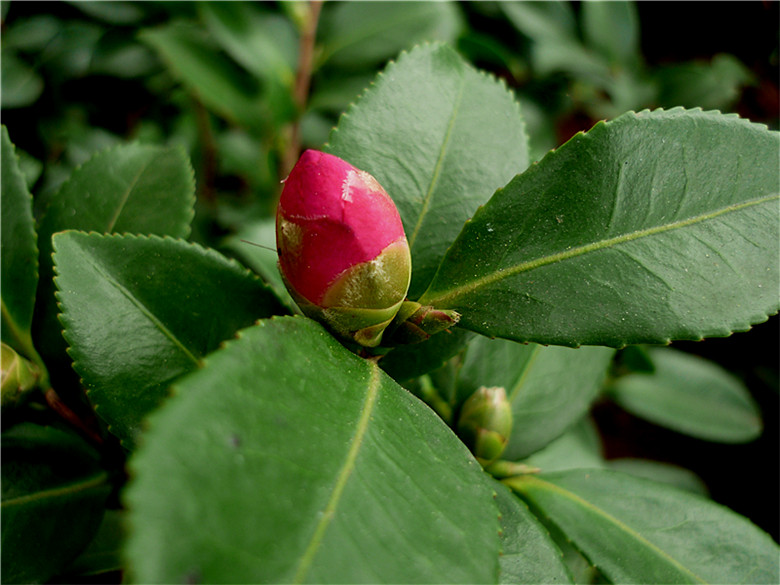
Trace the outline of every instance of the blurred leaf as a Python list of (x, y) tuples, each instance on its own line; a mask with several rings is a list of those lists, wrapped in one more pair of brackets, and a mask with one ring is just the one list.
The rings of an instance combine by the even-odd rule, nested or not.
[(528, 465), (539, 468), (544, 472), (558, 471), (567, 469), (590, 468), (605, 468), (607, 464), (602, 453), (602, 446), (598, 430), (590, 417), (586, 416), (572, 426), (562, 435), (523, 461)]
[[(102, 74), (122, 78), (132, 78), (150, 75), (159, 64), (155, 54), (147, 47), (137, 42), (133, 37), (129, 37), (125, 31), (110, 31), (102, 36), (95, 48), (89, 72), (93, 74)], [(106, 2), (98, 2), (102, 5)]]
[(72, 5), (91, 17), (114, 25), (128, 25), (137, 24), (144, 16), (144, 11), (137, 3), (118, 0), (113, 0), (110, 2), (99, 1), (71, 0), (67, 3)]
[[(70, 578), (64, 582), (76, 583), (86, 581), (84, 577), (103, 574), (122, 569), (121, 549), (125, 536), (125, 525), (124, 511), (118, 510), (107, 510), (100, 526), (93, 540), (83, 552), (67, 567), (63, 573)], [(74, 580), (81, 577), (82, 581)]]
[(666, 107), (680, 106), (689, 107), (701, 107), (705, 109), (714, 109), (729, 110), (740, 97), (742, 87), (755, 82), (752, 72), (734, 56), (726, 53), (714, 56), (711, 63), (691, 62), (665, 66), (659, 69), (656, 74), (660, 85), (659, 103)]
[(289, 20), (278, 14), (263, 11), (257, 2), (229, 2), (213, 1), (198, 3), (199, 12), (209, 31), (230, 56), (245, 68), (261, 79), (275, 81), (288, 88), (292, 87), (298, 62), (298, 40), (296, 31)]
[(106, 473), (98, 466), (98, 455), (79, 438), (51, 427), (42, 427), (29, 423), (21, 423), (2, 433), (2, 566), (4, 583), (31, 583), (46, 582), (81, 552), (91, 539), (97, 529), (103, 514), (103, 507), (110, 490)]
[(410, 582), (495, 582), (498, 570), (498, 523), (491, 485), (475, 460), (433, 412), (383, 374), (376, 364), (353, 355), (315, 322), (297, 316), (262, 321), (207, 358), (204, 366), (176, 385), (176, 394), (152, 416), (143, 446), (131, 461), (133, 480), (125, 494), (133, 529), (125, 549), (134, 582), (333, 582), (405, 583)]
[(777, 583), (780, 578), (780, 566), (777, 561), (780, 550), (770, 537), (747, 520), (728, 509), (699, 496), (658, 483), (614, 472), (591, 469), (565, 471), (537, 476), (526, 475), (508, 480), (535, 513), (542, 515), (566, 534), (571, 540), (612, 583)]
[(37, 238), (32, 210), (32, 196), (28, 190), (25, 178), (21, 171), (16, 153), (6, 127), (0, 128), (0, 152), (2, 163), (0, 170), (1, 188), (2, 228), (0, 232), (1, 242), (0, 277), (0, 303), (2, 307), (2, 341), (27, 358), (33, 358), (31, 328), (38, 276), (38, 259)]
[(412, 253), (413, 271), (409, 299), (416, 299), (429, 283), (441, 258), (463, 224), (494, 191), (527, 165), (527, 140), (518, 103), (503, 84), (472, 68), (448, 46), (436, 44), (419, 47), (401, 56), (386, 69), (342, 118), (331, 136), (327, 150), (373, 175), (394, 199), (402, 219)]
[(246, 269), (215, 252), (186, 242), (155, 237), (109, 236), (70, 231), (54, 236), (57, 297), (62, 309), (61, 320), (75, 371), (79, 374), (98, 413), (109, 424), (109, 428), (129, 449), (136, 443), (143, 418), (159, 404), (173, 380), (198, 366), (202, 357), (215, 349), (238, 330), (277, 312), (280, 308), (274, 296)]
[(492, 340), (478, 336), (470, 343), (465, 355), (458, 382), (458, 400), (463, 401), (481, 386), (500, 386), (505, 388), (513, 410), (513, 430), (503, 458), (513, 460), (528, 456), (546, 445), (559, 436), (586, 412), (599, 390), (614, 352), (608, 348), (594, 347), (572, 349), (560, 347), (545, 347), (534, 344), (525, 345), (503, 340)]
[(639, 37), (639, 24), (636, 6), (633, 2), (624, 1), (622, 2), (586, 2), (581, 5), (581, 14), (583, 33), (586, 45), (596, 50), (613, 64), (619, 64), (625, 67), (634, 67), (639, 66), (641, 59)]
[(2, 50), (2, 75), (0, 81), (2, 88), (0, 95), (0, 100), (3, 109), (19, 108), (29, 106), (36, 102), (43, 91), (44, 82), (41, 76), (30, 66), (11, 52)]
[(780, 262), (778, 211), (780, 134), (736, 117), (710, 112), (678, 110), (630, 113), (578, 135), (508, 184), (473, 215), (447, 253), (432, 283), (419, 302), (461, 312), (460, 326), (487, 335), (548, 344), (601, 344), (615, 347), (639, 343), (665, 343), (672, 339), (699, 339), (744, 330), (777, 311)]
[(705, 483), (692, 471), (672, 464), (657, 461), (629, 458), (611, 459), (608, 464), (611, 469), (637, 477), (665, 483), (678, 488), (703, 496), (708, 496), (709, 491)]
[(318, 38), (322, 48), (318, 61), (337, 67), (354, 69), (374, 67), (419, 43), (433, 41), (454, 42), (463, 26), (461, 15), (456, 3), (447, 1), (425, 2), (392, 1), (388, 2), (354, 2), (326, 3), (323, 9), (318, 30)]
[(636, 373), (617, 378), (610, 388), (610, 397), (628, 411), (642, 418), (685, 434), (706, 440), (728, 443), (739, 443), (753, 440), (761, 434), (762, 428), (760, 412), (744, 384), (738, 379), (716, 364), (697, 356), (666, 348), (652, 348), (647, 351), (656, 369), (653, 374)]
[(228, 120), (246, 127), (256, 133), (263, 134), (269, 129), (271, 121), (267, 106), (263, 103), (260, 88), (255, 79), (243, 72), (236, 64), (221, 53), (203, 30), (183, 23), (175, 23), (165, 26), (141, 31), (140, 38), (154, 48), (167, 64), (173, 75), (183, 82), (207, 107)]
[(500, 567), (499, 584), (510, 584), (569, 583), (574, 583), (571, 575), (563, 562), (563, 555), (551, 538), (547, 530), (528, 509), (525, 503), (521, 501), (510, 491), (505, 486), (495, 483), (496, 500), (500, 512), (502, 553), (499, 559)]
[(68, 79), (81, 77), (88, 73), (97, 46), (105, 31), (103, 27), (97, 24), (82, 20), (73, 20), (71, 21), (63, 22), (56, 36), (43, 48), (38, 59), (40, 64), (45, 64), (47, 74), (51, 76), (50, 83), (61, 83)]
[[(16, 20), (3, 29), (2, 47), (6, 50), (35, 53), (42, 51), (55, 37), (60, 31), (62, 24), (56, 17), (48, 14), (41, 14)], [(8, 65), (4, 62), (3, 69)], [(5, 53), (3, 57), (5, 61)]]

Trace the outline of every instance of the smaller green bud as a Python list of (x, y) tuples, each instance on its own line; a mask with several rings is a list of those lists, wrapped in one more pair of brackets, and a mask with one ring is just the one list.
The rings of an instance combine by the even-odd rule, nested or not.
[(508, 442), (512, 426), (512, 410), (503, 387), (483, 387), (473, 393), (464, 403), (461, 409), (457, 427), (458, 434), (479, 461), (484, 466), (498, 459), (503, 452)]
[(27, 392), (35, 387), (38, 379), (38, 368), (31, 362), (21, 357), (9, 346), (4, 343), (0, 343), (0, 405), (4, 408), (19, 401)]

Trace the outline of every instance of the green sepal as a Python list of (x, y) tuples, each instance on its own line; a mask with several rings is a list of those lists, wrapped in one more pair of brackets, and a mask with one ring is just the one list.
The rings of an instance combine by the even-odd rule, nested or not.
[(405, 301), (398, 313), (395, 320), (395, 326), (391, 328), (390, 343), (396, 345), (413, 344), (425, 341), (435, 334), (447, 330), (457, 324), (460, 318), (460, 314), (452, 310), (441, 310), (429, 305), (425, 305), (412, 301)]
[(282, 274), (285, 285), (298, 306), (305, 315), (325, 325), (335, 334), (345, 340), (357, 343), (364, 347), (376, 347), (381, 344), (385, 330), (393, 321), (402, 305), (411, 279), (411, 260), (408, 244), (403, 240), (389, 245), (374, 260), (355, 265), (343, 273), (330, 285), (319, 307), (297, 293)]

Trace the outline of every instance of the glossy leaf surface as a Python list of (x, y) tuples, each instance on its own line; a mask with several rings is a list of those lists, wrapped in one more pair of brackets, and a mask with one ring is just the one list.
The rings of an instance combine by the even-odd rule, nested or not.
[(76, 556), (88, 543), (97, 529), (103, 514), (103, 507), (110, 490), (107, 475), (100, 467), (97, 453), (93, 451), (78, 437), (55, 428), (22, 423), (2, 433), (2, 563), (4, 583), (46, 582)]
[(777, 560), (780, 550), (770, 537), (747, 520), (728, 509), (699, 496), (658, 483), (615, 472), (599, 470), (570, 470), (539, 476), (523, 476), (511, 480), (511, 485), (535, 512), (555, 524), (612, 583), (777, 583), (780, 576)]
[(780, 135), (732, 115), (676, 109), (668, 111), (629, 113), (580, 134), (508, 184), (474, 215), (450, 248), (422, 302), (462, 312), (461, 326), (491, 336), (562, 345), (593, 344), (615, 346), (643, 342), (664, 343), (671, 339), (699, 339), (706, 336), (724, 336), (763, 321), (778, 309), (780, 213), (777, 165)]
[(240, 329), (281, 309), (271, 292), (245, 268), (213, 251), (181, 241), (156, 237), (108, 236), (70, 231), (54, 236), (58, 294), (70, 355), (97, 411), (110, 424), (110, 430), (131, 447), (134, 443), (143, 418), (166, 396), (168, 387), (174, 379), (198, 366), (202, 357)]
[(174, 397), (152, 416), (144, 444), (130, 463), (134, 479), (126, 493), (132, 531), (126, 549), (134, 581), (144, 583), (195, 580), (207, 582), (496, 582), (498, 567), (498, 521), (491, 484), (478, 464), (436, 414), (392, 381), (374, 364), (347, 351), (316, 322), (300, 317), (285, 317), (261, 322), (207, 358), (204, 367), (178, 383)]
[(13, 145), (10, 140), (6, 127), (2, 125), (0, 153), (2, 157), (2, 166), (0, 173), (2, 180), (2, 229), (0, 233), (2, 238), (0, 267), (2, 271), (0, 299), (2, 306), (2, 341), (29, 358), (32, 347), (31, 327), (38, 275), (38, 258), (37, 241), (32, 210), (32, 197), (28, 189)]
[(648, 351), (655, 368), (655, 374), (637, 373), (618, 378), (610, 389), (610, 396), (621, 406), (630, 412), (655, 423), (704, 440), (732, 443), (746, 442), (756, 438), (761, 434), (762, 426), (760, 411), (744, 384), (737, 378), (716, 364), (694, 355), (666, 348), (655, 348)]
[(38, 349), (54, 359), (60, 359), (64, 351), (60, 325), (57, 321), (51, 258), (52, 249), (51, 236), (58, 231), (74, 229), (104, 233), (121, 232), (164, 235), (175, 237), (189, 236), (195, 198), (194, 173), (183, 150), (136, 144), (126, 144), (100, 152), (76, 169), (53, 197), (41, 221), (39, 233), (41, 283), (38, 290), (38, 311), (34, 330), (41, 345)]
[(527, 166), (527, 138), (518, 103), (504, 85), (471, 67), (449, 47), (442, 45), (425, 45), (401, 55), (395, 63), (391, 63), (341, 119), (337, 128), (331, 135), (327, 150), (374, 176), (396, 202), (412, 253), (413, 276), (408, 298), (415, 300), (429, 283), (444, 253), (465, 222), (494, 191)]
[(569, 348), (532, 344), (526, 345), (504, 340), (492, 340), (478, 336), (469, 345), (458, 381), (458, 391), (460, 402), (481, 386), (503, 386), (512, 405), (514, 423), (509, 443), (502, 457), (506, 459), (517, 459), (528, 456), (557, 438), (586, 412), (599, 390), (614, 352), (608, 348), (594, 347)]

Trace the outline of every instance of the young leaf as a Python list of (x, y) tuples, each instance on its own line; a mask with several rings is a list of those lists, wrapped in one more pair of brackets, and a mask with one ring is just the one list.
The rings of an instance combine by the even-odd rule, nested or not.
[(99, 467), (97, 453), (76, 436), (50, 427), (42, 427), (29, 423), (21, 423), (2, 433), (2, 557), (3, 583), (31, 583), (46, 582), (74, 558), (88, 544), (98, 527), (110, 489), (106, 473)]
[(112, 236), (67, 231), (54, 236), (57, 296), (62, 309), (61, 319), (75, 370), (80, 376), (98, 412), (127, 447), (132, 447), (141, 428), (141, 421), (165, 396), (172, 380), (198, 366), (201, 358), (238, 330), (282, 310), (273, 294), (247, 270), (217, 253), (186, 242), (156, 237)]
[(54, 233), (68, 229), (110, 233), (115, 232), (141, 233), (185, 237), (189, 235), (195, 199), (194, 172), (183, 150), (138, 144), (126, 144), (98, 153), (76, 169), (55, 195), (41, 221), (39, 235), (41, 277), (37, 296), (38, 302), (34, 331), (41, 352), (45, 352), (48, 364), (64, 355), (64, 345), (59, 324), (56, 319), (57, 311), (54, 296), (51, 237)]
[(731, 115), (676, 109), (668, 111), (630, 113), (580, 134), (499, 190), (470, 220), (449, 250), (422, 302), (462, 312), (461, 326), (486, 335), (561, 345), (596, 344), (616, 347), (634, 343), (665, 343), (672, 339), (700, 339), (706, 336), (724, 336), (764, 320), (778, 310), (780, 177), (777, 172), (780, 134)]
[(38, 275), (38, 253), (34, 221), (32, 213), (32, 197), (28, 189), (6, 127), (2, 126), (0, 137), (0, 153), (3, 159), (0, 174), (2, 181), (1, 193), (2, 227), (0, 234), (2, 238), (0, 267), (2, 274), (0, 281), (0, 302), (2, 306), (2, 341), (28, 358), (32, 358), (33, 349), (31, 335), (31, 327)]
[(656, 370), (653, 374), (637, 373), (618, 378), (610, 389), (610, 396), (622, 407), (638, 416), (683, 433), (706, 440), (728, 443), (737, 443), (751, 441), (760, 435), (762, 428), (760, 411), (742, 382), (714, 363), (693, 355), (666, 348), (651, 348), (649, 354)]
[(346, 2), (325, 5), (318, 30), (319, 41), (322, 47), (322, 53), (319, 57), (320, 64), (326, 62), (343, 69), (374, 67), (418, 43), (432, 41), (454, 42), (463, 24), (456, 2)]
[(480, 386), (504, 386), (512, 406), (514, 423), (512, 433), (503, 458), (512, 460), (527, 456), (543, 447), (559, 436), (586, 412), (599, 390), (614, 352), (608, 348), (586, 347), (575, 349), (560, 347), (545, 347), (535, 344), (525, 345), (503, 340), (492, 340), (479, 336), (469, 344), (458, 382), (458, 394), (461, 402)]
[(538, 468), (545, 472), (582, 468), (603, 468), (607, 466), (602, 450), (602, 445), (597, 427), (589, 417), (585, 416), (572, 426), (562, 435), (523, 461), (527, 465)]
[(314, 321), (297, 316), (262, 321), (207, 358), (203, 367), (175, 385), (175, 395), (151, 417), (143, 445), (130, 462), (133, 478), (125, 494), (131, 530), (125, 551), (132, 581), (138, 582), (356, 582), (496, 582), (498, 567), (498, 520), (491, 485), (477, 463), (441, 420), (429, 409), (386, 376), (374, 362), (355, 357)]
[(505, 481), (528, 503), (533, 511), (547, 519), (564, 533), (612, 583), (777, 583), (780, 578), (778, 559), (780, 550), (771, 538), (746, 519), (726, 508), (699, 496), (658, 483), (615, 472), (600, 470), (571, 470), (539, 476), (524, 475)]
[(429, 283), (448, 245), (455, 238), (463, 223), (492, 193), (528, 164), (527, 139), (518, 103), (504, 85), (472, 68), (450, 48), (444, 45), (426, 45), (403, 54), (382, 73), (355, 105), (348, 110), (331, 136), (327, 150), (374, 176), (395, 201), (402, 219), (412, 254), (413, 274), (408, 298), (416, 299)]
[(550, 536), (547, 530), (529, 510), (525, 503), (520, 500), (506, 487), (495, 482), (496, 500), (500, 514), (502, 551), (499, 560), (500, 568), (499, 583), (506, 584), (573, 583), (572, 576), (563, 561), (563, 555)]

